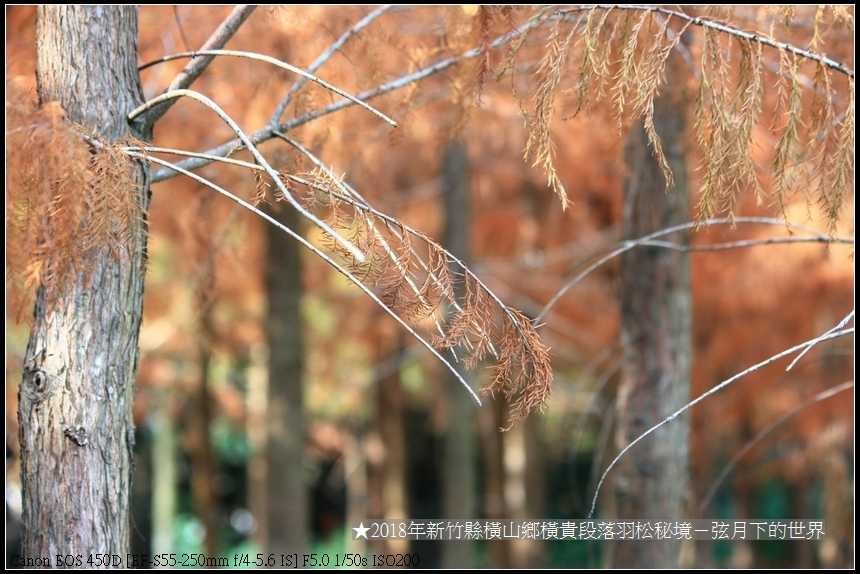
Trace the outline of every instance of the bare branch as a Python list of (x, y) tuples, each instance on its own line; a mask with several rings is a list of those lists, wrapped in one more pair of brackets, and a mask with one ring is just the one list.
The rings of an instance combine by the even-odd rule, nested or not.
[(198, 57), (202, 55), (211, 56), (227, 56), (251, 59), (265, 62), (290, 71), (310, 80), (343, 97), (347, 100), (364, 108), (373, 113), (393, 126), (397, 128), (397, 123), (386, 115), (359, 99), (330, 84), (310, 73), (275, 58), (252, 52), (229, 50), (197, 50), (195, 51), (168, 55), (143, 65), (141, 69), (160, 63), (177, 59), (192, 57)]
[(286, 200), (288, 200), (299, 213), (330, 236), (359, 261), (364, 261), (364, 256), (353, 244), (343, 237), (314, 215), (303, 208), (288, 191), (279, 177), (277, 171), (272, 168), (256, 147), (244, 133), (235, 121), (210, 99), (199, 93), (191, 90), (183, 89), (158, 96), (130, 113), (128, 118), (131, 120), (164, 101), (181, 97), (188, 97), (202, 103), (211, 109), (234, 131), (245, 146), (273, 180)]
[[(356, 96), (357, 100), (366, 101), (404, 87), (441, 72), (458, 64), (476, 57), (482, 53), (482, 48), (474, 48), (459, 55), (448, 58), (388, 83), (366, 91)], [(259, 143), (275, 137), (275, 132), (286, 133), (293, 129), (311, 121), (349, 107), (356, 104), (352, 101), (345, 99), (320, 109), (315, 110), (280, 125), (277, 129), (267, 126), (251, 134), (252, 141)], [(500, 37), (490, 44), (490, 48), (498, 47), (531, 28), (539, 25), (541, 21), (531, 21), (516, 30)], [(232, 140), (204, 153), (215, 156), (225, 156), (235, 150), (240, 141)], [(194, 158), (178, 163), (181, 167), (194, 171), (212, 162), (203, 159)], [(162, 169), (153, 174), (151, 182), (155, 183), (173, 177), (178, 174), (167, 169)]]
[(824, 337), (837, 330), (841, 329), (853, 319), (855, 312), (853, 308), (840, 322), (840, 323), (826, 332), (820, 337), (816, 339), (793, 360), (786, 369), (786, 371), (791, 370), (798, 361), (814, 346), (823, 340)]
[(179, 13), (179, 6), (174, 4), (173, 8), (174, 18), (185, 48), (186, 50), (190, 50), (191, 48), (186, 35)]
[[(307, 72), (312, 74), (324, 64), (329, 59), (350, 39), (380, 16), (391, 9), (393, 5), (383, 5), (367, 15), (348, 30), (336, 41), (307, 68)], [(293, 85), (287, 94), (276, 109), (270, 121), (270, 125), (274, 127), (278, 126), (285, 109), (295, 94), (307, 81), (306, 77), (302, 75)]]
[(742, 377), (812, 344), (817, 340), (822, 341), (836, 338), (854, 333), (855, 328), (849, 328), (815, 339), (811, 340), (783, 351), (745, 370), (722, 382), (675, 412), (647, 430), (625, 447), (621, 451), (610, 464), (601, 477), (594, 495), (588, 518), (593, 516), (600, 490), (608, 474), (621, 458), (634, 446), (662, 426), (670, 422), (700, 402)]
[[(201, 50), (221, 49), (232, 38), (244, 22), (257, 7), (253, 5), (238, 5), (202, 46)], [(213, 56), (200, 56), (194, 58), (171, 82), (163, 93), (181, 89), (188, 88), (205, 70), (214, 58)], [(157, 120), (164, 115), (175, 102), (171, 100), (152, 110), (143, 119), (150, 126), (154, 125)], [(147, 65), (139, 67), (140, 70), (144, 69)]]
[(663, 229), (638, 239), (625, 241), (621, 243), (577, 275), (556, 293), (536, 318), (534, 322), (540, 322), (564, 294), (594, 270), (619, 255), (636, 247), (646, 244), (659, 237), (686, 230), (701, 227), (706, 227), (716, 225), (734, 225), (738, 223), (753, 223), (784, 226), (809, 233), (820, 239), (829, 239), (817, 231), (806, 226), (786, 222), (780, 219), (760, 217), (738, 217), (735, 218), (711, 219), (699, 222), (692, 222)]
[(784, 423), (811, 406), (856, 386), (852, 380), (817, 394), (778, 419), (747, 442), (742, 449), (735, 453), (709, 488), (699, 505), (701, 511), (708, 507), (712, 499), (727, 477), (734, 469), (746, 453)]
[(646, 246), (660, 247), (686, 253), (693, 252), (702, 252), (717, 251), (766, 245), (801, 243), (819, 243), (830, 244), (834, 243), (849, 244), (853, 245), (856, 241), (852, 238), (838, 238), (832, 239), (825, 237), (774, 237), (776, 238), (756, 239), (738, 241), (707, 245), (695, 246), (683, 245), (667, 241), (649, 241), (641, 245)]

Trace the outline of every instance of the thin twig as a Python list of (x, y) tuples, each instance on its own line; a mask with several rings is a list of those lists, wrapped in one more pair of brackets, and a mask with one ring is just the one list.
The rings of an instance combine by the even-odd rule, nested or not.
[(159, 153), (176, 155), (180, 155), (186, 157), (194, 157), (208, 159), (215, 163), (215, 162), (238, 166), (248, 169), (265, 172), (265, 169), (260, 165), (233, 158), (228, 158), (217, 156), (213, 156), (202, 153), (195, 152), (173, 148), (168, 148), (153, 146), (133, 147), (132, 146), (121, 148), (125, 151), (137, 151), (142, 150), (148, 153)]
[(182, 41), (186, 50), (192, 49), (189, 43), (178, 11), (179, 7), (178, 5), (174, 5), (173, 8), (174, 18), (176, 22)]
[[(392, 5), (383, 5), (367, 15), (348, 30), (336, 41), (307, 68), (308, 73), (313, 74), (327, 61), (350, 39), (380, 16), (392, 8)], [(277, 128), (284, 111), (294, 95), (306, 83), (307, 78), (302, 75), (293, 85), (276, 109), (270, 121), (270, 126)]]
[(801, 243), (821, 243), (830, 244), (837, 243), (854, 245), (855, 239), (851, 238), (801, 237), (778, 237), (774, 238), (742, 240), (738, 241), (696, 246), (684, 245), (668, 241), (651, 241), (641, 244), (642, 246), (659, 247), (681, 252), (700, 252), (728, 250), (738, 248), (745, 248), (766, 245)]
[[(685, 405), (640, 435), (628, 445), (617, 455), (604, 472), (597, 486), (589, 513), (588, 518), (593, 516), (600, 490), (609, 473), (623, 456), (638, 443), (662, 426), (670, 422), (694, 406), (738, 379), (799, 350), (804, 348), (818, 339), (814, 339), (783, 351), (729, 378)], [(849, 328), (822, 337), (817, 340), (823, 341), (854, 333), (855, 328)]]
[(210, 181), (190, 171), (155, 157), (145, 155), (141, 153), (130, 151), (128, 154), (134, 157), (169, 167), (209, 187), (287, 233), (330, 265), (352, 282), (382, 308), (446, 366), (466, 389), (478, 406), (482, 405), (480, 398), (451, 363), (446, 360), (437, 350), (402, 319), (382, 302), (373, 292), (356, 277), (346, 269), (300, 235), (291, 229), (252, 205)]
[(791, 370), (794, 366), (810, 349), (821, 341), (823, 337), (831, 333), (844, 327), (854, 317), (855, 311), (853, 308), (840, 323), (826, 332), (820, 337), (816, 339), (793, 360), (786, 369), (786, 371)]
[(546, 305), (534, 321), (540, 322), (565, 293), (600, 266), (623, 253), (641, 245), (646, 244), (659, 237), (682, 231), (699, 227), (705, 227), (717, 225), (733, 225), (739, 223), (753, 223), (784, 226), (809, 233), (819, 238), (827, 238), (815, 230), (803, 225), (786, 222), (776, 218), (754, 217), (737, 217), (731, 218), (708, 219), (700, 222), (690, 222), (666, 228), (636, 239), (622, 242), (608, 253), (589, 266), (561, 288)]
[(252, 52), (232, 50), (198, 50), (194, 51), (168, 55), (143, 65), (141, 69), (160, 63), (183, 58), (206, 56), (226, 56), (250, 59), (265, 62), (290, 71), (310, 80), (339, 95), (347, 100), (364, 108), (381, 118), (392, 126), (397, 128), (397, 122), (358, 98), (299, 68), (272, 57)]
[[(473, 58), (483, 53), (484, 48), (474, 48), (457, 56), (453, 56), (381, 86), (366, 91), (356, 96), (358, 100), (366, 101), (417, 82), (462, 62)], [(315, 110), (280, 125), (275, 131), (270, 125), (260, 129), (251, 134), (252, 141), (259, 143), (274, 138), (276, 132), (284, 133), (319, 118), (354, 105), (352, 101), (345, 99), (318, 110)], [(490, 44), (488, 48), (496, 48), (532, 27), (537, 26), (541, 22), (531, 21), (519, 28), (498, 38)], [(232, 140), (204, 153), (215, 156), (225, 156), (234, 151), (240, 142), (236, 140)], [(177, 163), (182, 167), (192, 171), (203, 167), (212, 162), (199, 158), (194, 158)], [(156, 183), (177, 175), (168, 169), (162, 169), (152, 174), (152, 182)]]
[(184, 89), (159, 96), (139, 107), (128, 115), (131, 120), (164, 101), (181, 97), (188, 97), (204, 104), (216, 113), (239, 137), (241, 141), (276, 184), (282, 194), (301, 215), (328, 234), (360, 262), (365, 262), (365, 257), (352, 243), (332, 229), (327, 224), (305, 209), (294, 199), (278, 176), (278, 172), (271, 167), (264, 157), (232, 118), (222, 110), (209, 98), (195, 91)]
[[(257, 7), (253, 5), (238, 5), (213, 33), (202, 46), (201, 50), (219, 49), (223, 47), (235, 34), (244, 22)], [(191, 60), (185, 67), (171, 82), (163, 93), (188, 88), (205, 70), (213, 59), (213, 56), (199, 56)], [(143, 119), (150, 127), (168, 111), (175, 101), (171, 100), (152, 110)], [(145, 69), (146, 64), (138, 69)]]
[(759, 432), (738, 451), (725, 466), (720, 474), (714, 481), (700, 503), (700, 511), (704, 511), (709, 505), (716, 493), (727, 477), (734, 469), (747, 452), (781, 425), (810, 406), (856, 386), (853, 381), (849, 381), (817, 394), (778, 419), (766, 428)]
[[(601, 429), (592, 461), (592, 468), (588, 481), (586, 492), (591, 490), (598, 478), (597, 474), (604, 456), (608, 451), (609, 438), (617, 412), (617, 405), (603, 403), (605, 408), (601, 410), (597, 404), (604, 389), (621, 369), (623, 364), (623, 356), (617, 356), (605, 367), (600, 375), (594, 382), (592, 391), (588, 400), (586, 409), (578, 419), (574, 432), (573, 452), (580, 452), (580, 445), (588, 424), (590, 415), (594, 414), (602, 422)], [(579, 502), (579, 481), (574, 482), (577, 505)], [(611, 354), (615, 354), (619, 349), (618, 341), (610, 348)]]

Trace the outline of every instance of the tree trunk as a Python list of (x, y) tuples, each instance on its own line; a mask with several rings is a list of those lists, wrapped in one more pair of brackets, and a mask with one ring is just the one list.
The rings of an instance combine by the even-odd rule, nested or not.
[[(657, 247), (638, 247), (624, 255), (621, 267), (621, 335), (626, 347), (618, 401), (617, 449), (623, 448), (689, 400), (691, 369), (691, 300), (689, 258), (686, 253)], [(641, 126), (634, 127), (629, 135), (625, 152), (630, 170), (624, 197), (624, 237), (633, 239), (689, 220), (689, 194), (683, 145), (686, 105), (673, 87), (672, 61), (667, 67), (669, 93), (655, 100), (654, 122), (675, 180), (675, 187), (666, 193), (665, 179)], [(614, 503), (618, 519), (683, 519), (688, 485), (689, 419), (685, 415), (660, 429), (625, 455), (615, 472)], [(681, 541), (660, 540), (650, 544), (646, 542), (619, 543), (615, 548), (613, 568), (670, 568), (679, 566)], [(676, 234), (683, 245), (689, 244), (689, 234)]]
[[(504, 521), (510, 519), (505, 499), (505, 444), (501, 430), (508, 425), (507, 416), (508, 411), (506, 399), (501, 396), (487, 396), (484, 400), (484, 406), (480, 412), (481, 443), (483, 464), (484, 519), (491, 521)], [(513, 567), (509, 541), (495, 538), (486, 541), (487, 553), (487, 566), (492, 569), (508, 569)]]
[[(546, 443), (541, 432), (543, 425), (543, 417), (531, 416), (523, 422), (525, 445), (525, 474), (526, 506), (525, 518), (531, 520), (541, 517), (548, 516), (547, 507), (547, 477), (551, 472), (547, 465)], [(537, 539), (525, 539), (525, 555), (524, 568), (547, 568), (547, 544), (553, 543)]]
[[(376, 359), (378, 376), (376, 391), (376, 422), (384, 453), (381, 471), (382, 516), (383, 520), (401, 520), (410, 516), (409, 509), (410, 499), (409, 495), (408, 474), (409, 457), (407, 452), (409, 441), (406, 431), (407, 417), (406, 413), (407, 401), (406, 391), (402, 388), (401, 375), (405, 345), (402, 334), (398, 333), (388, 346), (383, 342), (376, 346), (378, 355)], [(401, 554), (409, 551), (409, 541), (401, 538), (389, 538), (384, 540), (384, 552), (391, 554)]]
[[(266, 252), (265, 285), (268, 307), (265, 324), (268, 347), (268, 395), (266, 420), (266, 444), (265, 448), (267, 493), (266, 542), (267, 552), (301, 553), (309, 550), (310, 540), (309, 490), (305, 481), (305, 459), (306, 433), (303, 403), (304, 349), (300, 303), (303, 291), (299, 244), (274, 226), (266, 225)], [(291, 229), (298, 229), (299, 219), (297, 213), (289, 206), (276, 216)]]
[(152, 518), (149, 551), (154, 555), (174, 552), (176, 545), (173, 529), (177, 514), (178, 484), (179, 474), (177, 460), (178, 447), (177, 432), (168, 407), (171, 396), (170, 391), (158, 395), (149, 419), (153, 435), (151, 449), (151, 487), (149, 504), (151, 508)]
[[(475, 430), (476, 418), (475, 409), (469, 397), (464, 393), (461, 385), (452, 374), (448, 374), (445, 394), (447, 405), (447, 426), (444, 437), (442, 473), (444, 517), (448, 519), (478, 519), (476, 494), (477, 454)], [(444, 162), (445, 194), (445, 244), (452, 253), (469, 265), (471, 226), (470, 170), (466, 148), (458, 140), (450, 146), (446, 153)], [(441, 545), (442, 567), (448, 569), (474, 567), (475, 543), (471, 540), (450, 541)]]
[[(31, 335), (26, 353), (24, 374), (19, 393), (19, 412), (23, 498), (23, 556), (50, 557), (53, 565), (56, 555), (87, 556), (94, 552), (126, 555), (129, 548), (129, 504), (134, 436), (132, 412), (142, 306), (147, 225), (142, 221), (136, 225), (132, 244), (126, 244), (122, 258), (109, 258), (106, 247), (91, 259), (73, 284), (62, 286), (61, 308), (49, 312), (44, 291), (38, 293)], [(137, 8), (124, 6), (94, 7), (55, 5), (37, 8), (37, 77), (40, 102), (59, 101), (72, 122), (88, 125), (100, 138), (115, 141), (129, 132), (127, 114), (144, 101), (137, 66)], [(148, 208), (148, 170), (140, 168), (139, 202)]]
[[(218, 552), (219, 527), (217, 518), (220, 499), (214, 488), (214, 478), (217, 473), (217, 462), (210, 436), (213, 414), (213, 400), (210, 375), (212, 359), (211, 345), (216, 336), (212, 317), (214, 301), (215, 279), (214, 259), (217, 247), (205, 238), (201, 243), (206, 245), (205, 254), (201, 253), (203, 268), (194, 288), (194, 298), (198, 322), (196, 335), (197, 341), (199, 382), (190, 398), (186, 436), (188, 452), (191, 464), (191, 490), (195, 513), (204, 530), (204, 548), (207, 555), (212, 556)], [(211, 217), (210, 207), (212, 196), (205, 196), (199, 207), (197, 215), (202, 222)]]

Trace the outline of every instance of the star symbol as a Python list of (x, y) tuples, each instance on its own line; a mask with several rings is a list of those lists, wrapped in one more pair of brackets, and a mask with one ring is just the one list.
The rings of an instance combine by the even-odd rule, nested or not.
[(355, 539), (362, 537), (367, 540), (367, 531), (371, 528), (364, 527), (362, 521), (359, 526), (352, 529), (355, 531)]

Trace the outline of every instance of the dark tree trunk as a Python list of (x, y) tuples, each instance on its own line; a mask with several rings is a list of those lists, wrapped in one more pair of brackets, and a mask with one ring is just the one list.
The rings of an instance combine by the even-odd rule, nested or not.
[[(19, 396), (19, 412), (23, 501), (23, 556), (49, 557), (53, 565), (56, 555), (125, 554), (129, 551), (129, 498), (133, 467), (134, 424), (132, 416), (142, 305), (147, 227), (142, 220), (136, 226), (132, 243), (125, 246), (123, 258), (109, 258), (106, 248), (87, 262), (74, 284), (62, 286), (59, 309), (48, 311), (44, 292), (38, 293), (33, 326), (25, 358), (25, 368)], [(144, 101), (137, 66), (137, 8), (124, 6), (94, 7), (56, 5), (37, 8), (37, 77), (40, 102), (59, 101), (72, 122), (88, 125), (101, 138), (114, 141), (129, 133), (127, 115)], [(140, 167), (138, 201), (148, 207), (148, 170)]]
[[(310, 540), (309, 490), (305, 478), (306, 427), (303, 408), (304, 344), (300, 304), (303, 290), (299, 243), (275, 227), (268, 224), (266, 228), (266, 254), (265, 287), (268, 304), (268, 310), (265, 321), (268, 349), (268, 398), (267, 402), (265, 451), (267, 486), (266, 546), (268, 552), (304, 552), (309, 548)], [(294, 209), (286, 207), (276, 217), (291, 229), (298, 229), (299, 218)]]
[[(657, 247), (640, 247), (626, 253), (621, 264), (621, 335), (626, 349), (619, 393), (616, 448), (623, 448), (689, 400), (691, 369), (691, 301), (689, 257), (686, 253)], [(675, 180), (675, 187), (667, 193), (664, 177), (641, 125), (630, 130), (625, 152), (630, 171), (624, 197), (624, 237), (636, 238), (689, 220), (689, 198), (683, 141), (685, 132), (685, 103), (672, 86), (672, 62), (667, 66), (669, 93), (655, 100), (654, 123)], [(684, 519), (688, 485), (689, 418), (680, 417), (656, 432), (625, 455), (615, 472), (613, 501), (618, 519)], [(616, 545), (613, 566), (620, 568), (670, 568), (679, 566), (680, 541), (661, 540), (652, 544), (639, 542)], [(689, 241), (688, 234), (677, 234), (674, 238), (686, 245)]]
[[(505, 471), (504, 464), (505, 452), (502, 429), (509, 425), (507, 404), (503, 396), (487, 396), (484, 400), (485, 404), (480, 414), (482, 458), (483, 462), (484, 516), (485, 520), (502, 521), (510, 518), (505, 499)], [(488, 567), (494, 569), (508, 569), (513, 567), (509, 541), (494, 538), (486, 542)]]
[[(214, 291), (216, 282), (214, 262), (217, 248), (206, 236), (200, 238), (200, 258), (204, 261), (194, 289), (194, 303), (197, 317), (198, 385), (190, 397), (187, 416), (186, 445), (191, 465), (191, 488), (195, 514), (205, 530), (204, 548), (208, 556), (217, 554), (219, 533), (218, 517), (220, 500), (213, 485), (218, 466), (210, 435), (213, 416), (213, 400), (210, 375), (212, 359), (212, 344), (216, 336), (213, 320)], [(211, 216), (212, 196), (205, 196), (199, 205), (197, 215), (199, 221), (207, 221)]]
[[(381, 461), (380, 478), (382, 509), (382, 518), (386, 520), (397, 519), (404, 519), (410, 516), (408, 474), (409, 457), (408, 450), (409, 438), (406, 431), (407, 419), (407, 397), (401, 381), (401, 372), (405, 350), (405, 342), (401, 333), (397, 333), (387, 346), (383, 341), (376, 347), (378, 355), (376, 359), (378, 381), (376, 391), (376, 423), (383, 448), (384, 456)], [(392, 554), (409, 552), (408, 540), (391, 538), (384, 540), (384, 552)]]
[[(546, 443), (541, 435), (542, 423), (542, 417), (536, 416), (530, 416), (523, 424), (525, 447), (525, 476), (526, 508), (525, 519), (532, 520), (536, 517), (548, 516), (546, 503), (547, 489), (547, 476), (551, 473), (547, 466)], [(546, 556), (547, 543), (538, 539), (526, 539), (524, 568), (547, 568)]]
[[(448, 374), (445, 393), (447, 423), (444, 437), (442, 473), (444, 517), (450, 519), (464, 519), (477, 518), (476, 486), (477, 454), (475, 430), (476, 418), (474, 405), (452, 373)], [(470, 256), (471, 216), (470, 171), (467, 151), (461, 142), (453, 142), (446, 152), (444, 161), (445, 199), (445, 246), (468, 265)], [(442, 545), (442, 567), (448, 569), (474, 567), (474, 542), (470, 540), (451, 541)]]
[(209, 346), (206, 323), (211, 325), (211, 312), (209, 308), (199, 310), (203, 316), (200, 327), (203, 331), (199, 334), (198, 349), (199, 386), (191, 399), (189, 439), (191, 470), (191, 487), (195, 512), (205, 531), (204, 546), (207, 555), (212, 556), (218, 552), (218, 524), (217, 520), (219, 500), (214, 488), (213, 480), (217, 472), (217, 462), (210, 439), (210, 431), (213, 417), (211, 384), (210, 379), (211, 353)]

